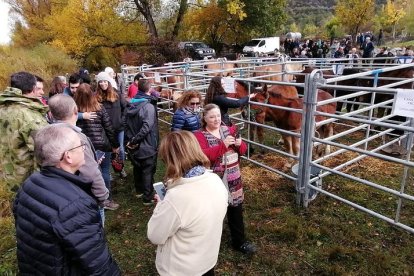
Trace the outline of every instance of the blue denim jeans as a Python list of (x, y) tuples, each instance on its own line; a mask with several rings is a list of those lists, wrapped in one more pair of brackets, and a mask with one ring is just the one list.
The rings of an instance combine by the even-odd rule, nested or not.
[(102, 225), (104, 228), (105, 220), (105, 212), (103, 207), (99, 207), (99, 214), (101, 218)]
[(119, 152), (119, 156), (122, 161), (126, 160), (125, 159), (125, 155), (124, 140), (124, 131), (122, 131), (118, 133), (118, 141), (120, 145)]
[(104, 178), (105, 185), (109, 192), (109, 199), (111, 199), (111, 186), (110, 177), (111, 159), (111, 152), (105, 152), (105, 157), (102, 161), (100, 165), (100, 169), (101, 169), (103, 180)]

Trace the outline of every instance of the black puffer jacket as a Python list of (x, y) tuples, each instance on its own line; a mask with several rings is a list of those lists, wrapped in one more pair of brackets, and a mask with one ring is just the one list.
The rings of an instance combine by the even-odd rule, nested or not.
[(17, 245), (17, 256), (20, 275), (120, 275), (119, 267), (111, 255), (105, 239), (96, 201), (90, 194), (91, 185), (78, 176), (53, 167), (44, 167), (41, 172), (32, 174), (23, 184), (16, 197), (13, 210), (15, 218)]
[(106, 152), (110, 152), (114, 148), (119, 148), (119, 143), (116, 134), (113, 127), (109, 116), (105, 108), (103, 108), (96, 112), (97, 118), (93, 120), (77, 120), (77, 126), (81, 128), (83, 133), (92, 141), (92, 143), (96, 150), (100, 150)]
[(106, 110), (111, 120), (112, 125), (116, 134), (117, 134), (123, 130), (124, 130), (123, 125), (125, 112), (126, 112), (127, 103), (123, 96), (122, 97), (120, 93), (118, 93), (118, 99), (114, 102), (107, 101), (103, 101), (102, 103)]

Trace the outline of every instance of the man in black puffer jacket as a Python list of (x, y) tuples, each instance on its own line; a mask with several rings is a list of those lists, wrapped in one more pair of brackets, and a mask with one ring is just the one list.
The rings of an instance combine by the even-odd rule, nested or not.
[(96, 201), (91, 194), (91, 183), (86, 182), (76, 174), (78, 170), (84, 163), (84, 145), (77, 134), (67, 126), (60, 124), (47, 126), (38, 131), (35, 137), (35, 155), (42, 168), (41, 172), (34, 173), (24, 182), (16, 197), (13, 210), (15, 218), (17, 245), (17, 256), (20, 275), (120, 275), (119, 267), (109, 252), (104, 235)]

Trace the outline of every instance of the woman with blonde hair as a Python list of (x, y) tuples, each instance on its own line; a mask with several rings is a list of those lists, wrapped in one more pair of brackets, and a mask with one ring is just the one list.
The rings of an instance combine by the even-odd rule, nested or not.
[(170, 132), (161, 142), (159, 153), (160, 157), (164, 162), (166, 167), (165, 180), (167, 192), (163, 200), (159, 200), (148, 225), (147, 235), (151, 242), (157, 245), (156, 267), (159, 275), (214, 275), (214, 267), (217, 262), (221, 239), (223, 220), (227, 209), (228, 194), (220, 178), (208, 169), (210, 162), (202, 151), (193, 134), (187, 131)]
[(74, 96), (74, 99), (78, 107), (79, 112), (96, 112), (96, 118), (91, 120), (77, 120), (77, 126), (81, 128), (83, 133), (90, 139), (95, 149), (105, 152), (105, 157), (100, 164), (100, 166), (105, 184), (110, 193), (109, 200), (105, 201), (104, 206), (105, 209), (115, 210), (120, 206), (112, 200), (110, 178), (111, 156), (111, 151), (116, 153), (119, 149), (119, 144), (109, 116), (105, 108), (98, 101), (89, 84), (80, 84)]
[(244, 200), (243, 186), (241, 176), (239, 156), (245, 154), (247, 150), (247, 146), (242, 140), (238, 134), (235, 126), (230, 127), (222, 125), (220, 109), (216, 104), (209, 104), (204, 107), (202, 119), (202, 129), (194, 133), (204, 153), (210, 161), (212, 170), (222, 178), (229, 191), (229, 205), (227, 209), (227, 218), (231, 236), (233, 248), (245, 254), (253, 254), (256, 250), (255, 246), (246, 239), (242, 205)]
[(199, 130), (201, 127), (199, 112), (202, 99), (201, 94), (197, 91), (193, 90), (184, 92), (178, 101), (178, 107), (173, 116), (172, 121), (171, 131), (183, 130), (187, 130), (193, 132)]

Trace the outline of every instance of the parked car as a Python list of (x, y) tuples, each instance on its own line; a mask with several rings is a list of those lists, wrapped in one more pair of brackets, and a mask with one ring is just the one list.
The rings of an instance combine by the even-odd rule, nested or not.
[(186, 41), (188, 42), (180, 42), (178, 45), (179, 49), (180, 49), (184, 51), (186, 55), (194, 60), (198, 60), (206, 58), (214, 58), (216, 54), (214, 49), (211, 48), (204, 43), (200, 42)]

